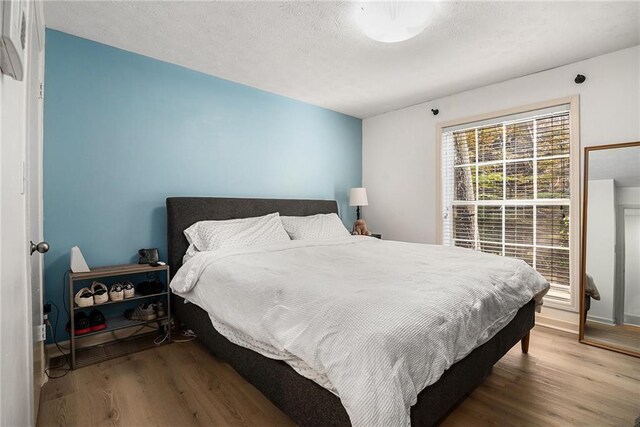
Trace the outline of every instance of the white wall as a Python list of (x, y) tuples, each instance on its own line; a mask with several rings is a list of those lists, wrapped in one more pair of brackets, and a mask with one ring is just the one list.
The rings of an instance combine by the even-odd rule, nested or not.
[[(385, 239), (392, 239), (431, 243), (436, 242), (436, 148), (436, 123), (448, 121), (573, 95), (580, 95), (580, 129), (581, 147), (640, 140), (640, 45), (565, 66), (446, 97), (363, 120), (363, 185), (367, 188), (370, 205), (363, 210), (370, 229), (383, 234)], [(558, 314), (574, 326), (578, 324), (578, 315)], [(586, 75), (587, 81), (579, 86), (572, 81), (577, 73)], [(431, 108), (439, 108), (439, 116), (432, 116)]]
[[(619, 205), (640, 205), (640, 187), (616, 187), (616, 203)], [(638, 173), (640, 173), (640, 164), (639, 169)]]
[(587, 224), (586, 265), (586, 273), (592, 276), (601, 296), (600, 300), (591, 299), (591, 307), (588, 313), (588, 319), (609, 324), (614, 324), (615, 281), (616, 259), (615, 249), (616, 239), (616, 222), (615, 185), (613, 179), (607, 180), (590, 180), (588, 189)]
[[(384, 234), (385, 238), (430, 243), (435, 243), (436, 237), (435, 199), (436, 195), (435, 157), (436, 123), (443, 122), (573, 95), (580, 94), (580, 134), (582, 147), (628, 141), (640, 141), (640, 46), (631, 48), (528, 76), (465, 92), (363, 120), (363, 184), (368, 190), (369, 206), (364, 210), (369, 227)], [(581, 85), (574, 84), (573, 79), (577, 73), (586, 74), (587, 80)], [(432, 116), (431, 108), (439, 108), (439, 116)]]

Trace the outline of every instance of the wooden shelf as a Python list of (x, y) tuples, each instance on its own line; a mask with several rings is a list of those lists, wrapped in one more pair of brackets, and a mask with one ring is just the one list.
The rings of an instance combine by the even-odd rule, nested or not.
[(103, 277), (108, 277), (128, 275), (151, 272), (163, 272), (169, 269), (168, 265), (154, 267), (147, 264), (126, 264), (122, 265), (118, 265), (92, 268), (90, 272), (70, 273), (71, 280), (76, 281), (85, 280)]
[(143, 299), (161, 296), (167, 295), (168, 293), (167, 291), (163, 291), (163, 292), (147, 295), (136, 294), (132, 297), (121, 300), (115, 301), (110, 300), (107, 302), (99, 304), (95, 304), (88, 306), (84, 307), (80, 307), (74, 304), (74, 310), (92, 309), (114, 304), (123, 303), (135, 300)]

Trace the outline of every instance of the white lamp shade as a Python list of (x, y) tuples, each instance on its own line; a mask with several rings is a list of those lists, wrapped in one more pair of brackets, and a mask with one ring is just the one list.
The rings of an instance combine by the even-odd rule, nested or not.
[(351, 188), (350, 193), (349, 206), (367, 206), (368, 202), (367, 193), (365, 188)]

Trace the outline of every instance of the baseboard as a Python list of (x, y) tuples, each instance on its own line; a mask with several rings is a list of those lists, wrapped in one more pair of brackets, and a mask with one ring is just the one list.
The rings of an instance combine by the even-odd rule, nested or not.
[[(113, 341), (117, 338), (125, 338), (156, 331), (159, 327), (150, 325), (142, 326), (137, 325), (128, 328), (120, 329), (116, 331), (105, 332), (104, 334), (99, 334), (84, 338), (76, 339), (76, 348), (79, 349), (96, 345), (103, 344)], [(51, 359), (64, 355), (58, 348), (55, 343), (50, 343), (45, 346), (45, 364), (48, 368)], [(70, 340), (66, 340), (57, 344), (68, 354), (70, 346)]]
[(580, 327), (577, 323), (567, 320), (544, 316), (540, 314), (536, 314), (536, 325), (544, 326), (546, 328), (556, 329), (560, 331), (567, 332), (577, 335)]
[(598, 316), (595, 316), (587, 314), (587, 320), (603, 324), (610, 325), (615, 325), (615, 323), (613, 319), (606, 318)]
[(535, 317), (536, 324), (542, 326), (578, 335), (579, 329), (579, 314), (573, 311), (551, 307), (544, 305), (540, 313), (536, 313), (536, 319)]
[(624, 316), (624, 323), (627, 324), (638, 326), (640, 326), (640, 315), (631, 314), (625, 313)]

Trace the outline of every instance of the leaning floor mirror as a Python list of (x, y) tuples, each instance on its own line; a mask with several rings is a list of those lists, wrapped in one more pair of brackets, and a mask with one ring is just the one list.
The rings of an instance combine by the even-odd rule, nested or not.
[(582, 258), (580, 341), (589, 344), (640, 357), (640, 142), (585, 147), (585, 157)]

